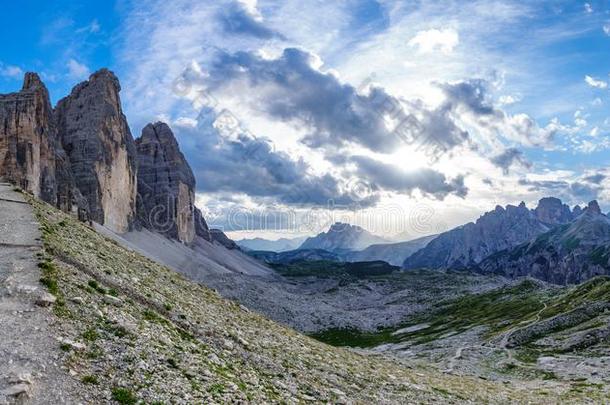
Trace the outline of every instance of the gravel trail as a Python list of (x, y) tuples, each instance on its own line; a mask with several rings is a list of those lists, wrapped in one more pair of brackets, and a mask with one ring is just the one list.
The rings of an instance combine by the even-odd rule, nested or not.
[(0, 180), (0, 404), (63, 404), (82, 403), (75, 397), (79, 383), (69, 376), (68, 370), (63, 369), (60, 365), (60, 345), (53, 332), (52, 298), (40, 283), (41, 272), (37, 265), (36, 253), (41, 252), (40, 231), (31, 208), (20, 193), (14, 190), (13, 186)]

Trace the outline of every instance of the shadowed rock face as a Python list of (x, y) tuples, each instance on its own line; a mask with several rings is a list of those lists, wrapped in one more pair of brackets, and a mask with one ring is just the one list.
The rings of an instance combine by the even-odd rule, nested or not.
[(75, 186), (68, 157), (64, 150), (58, 137), (57, 128), (47, 89), (36, 73), (26, 73), (22, 90), (19, 92), (0, 96), (0, 120), (3, 124), (0, 130), (0, 175), (27, 191), (67, 212), (75, 211), (83, 205), (83, 200)]
[(119, 96), (120, 86), (118, 80), (111, 71), (103, 69), (91, 75), (89, 80), (76, 86), (68, 97), (61, 100), (56, 107), (55, 114), (58, 133), (68, 158), (75, 183), (87, 203), (89, 215), (91, 219), (119, 233), (128, 232), (135, 217), (136, 189), (136, 148), (125, 117), (123, 113)]
[(0, 162), (0, 174), (13, 183), (17, 184), (25, 190), (49, 202), (54, 201), (57, 192), (55, 177), (55, 145), (56, 133), (52, 120), (52, 110), (47, 89), (36, 73), (28, 73), (25, 77), (23, 87), (20, 92), (0, 96)]
[(194, 200), (195, 178), (189, 165), (179, 148), (178, 144), (170, 128), (164, 123), (149, 124), (143, 129), (142, 136), (136, 140), (136, 144), (138, 156), (138, 220), (142, 226), (188, 244), (192, 242), (196, 233)]

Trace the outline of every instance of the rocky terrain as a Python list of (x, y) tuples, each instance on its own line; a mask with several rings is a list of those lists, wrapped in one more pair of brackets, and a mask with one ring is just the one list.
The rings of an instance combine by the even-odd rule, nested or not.
[(590, 203), (580, 216), (572, 222), (556, 228), (512, 249), (501, 251), (484, 260), (478, 267), (481, 272), (502, 274), (508, 277), (530, 276), (557, 284), (577, 284), (599, 275), (610, 275), (610, 219), (600, 211), (596, 201)]
[(464, 225), (444, 233), (428, 243), (425, 247), (407, 258), (402, 266), (407, 269), (428, 268), (471, 268), (490, 255), (500, 251), (514, 247), (548, 231), (556, 226), (570, 222), (580, 211), (580, 207), (575, 207), (573, 212), (557, 198), (542, 198), (535, 209), (529, 210), (523, 202), (518, 206), (509, 205), (505, 208), (498, 206), (494, 210), (483, 215), (475, 222)]
[(362, 250), (373, 244), (388, 243), (385, 239), (372, 234), (366, 230), (358, 226), (342, 223), (336, 223), (331, 226), (327, 232), (323, 232), (314, 237), (307, 238), (298, 249), (320, 249), (335, 252)]
[[(596, 391), (587, 388), (575, 392), (569, 383), (537, 381), (498, 383), (472, 377), (443, 374), (434, 368), (405, 364), (374, 354), (366, 355), (320, 343), (279, 325), (218, 296), (215, 292), (185, 279), (176, 273), (116, 244), (85, 225), (49, 206), (30, 198), (42, 230), (44, 250), (39, 257), (39, 271), (56, 300), (47, 310), (49, 333), (57, 338), (56, 343), (37, 350), (57, 350), (62, 377), (82, 403), (217, 403), (238, 402), (271, 403), (332, 402), (345, 403), (460, 403), (467, 400), (484, 403), (582, 401)], [(32, 403), (45, 403), (34, 389), (30, 398)], [(36, 388), (40, 380), (34, 377), (30, 385)]]
[(604, 403), (609, 399), (610, 366), (609, 315), (608, 307), (610, 278), (598, 277), (578, 286), (562, 288), (529, 279), (516, 281), (509, 285), (493, 290), (440, 301), (429, 310), (418, 314), (400, 325), (371, 332), (336, 329), (317, 334), (318, 338), (333, 344), (367, 348), (376, 352), (390, 354), (416, 363), (435, 364), (446, 372), (467, 375), (478, 375), (486, 379), (502, 381), (517, 381), (525, 379), (542, 379), (549, 381), (570, 383), (574, 392), (589, 390), (591, 403)]
[(42, 250), (41, 234), (32, 209), (22, 194), (14, 190), (12, 185), (0, 181), (0, 356), (0, 404), (11, 403), (23, 403), (27, 397), (37, 397), (36, 403), (77, 403), (80, 399), (78, 393), (78, 383), (66, 372), (65, 367), (59, 361), (63, 355), (54, 327), (57, 321), (49, 309), (57, 301), (52, 284), (46, 287), (40, 283), (41, 273), (37, 256)]

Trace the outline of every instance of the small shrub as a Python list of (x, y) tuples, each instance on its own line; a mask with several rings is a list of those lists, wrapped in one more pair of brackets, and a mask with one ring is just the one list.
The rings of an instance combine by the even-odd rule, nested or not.
[(129, 390), (125, 388), (117, 388), (112, 388), (112, 398), (120, 404), (123, 405), (134, 405), (137, 403), (137, 399), (133, 393)]
[(220, 383), (219, 383), (211, 385), (208, 389), (208, 392), (212, 394), (223, 394), (225, 389), (224, 385)]
[(92, 375), (87, 375), (82, 378), (82, 382), (86, 384), (96, 385), (98, 384), (98, 380), (96, 376)]
[(47, 289), (50, 293), (57, 296), (59, 293), (59, 289), (57, 281), (53, 278), (49, 276), (45, 276), (40, 279), (41, 284), (43, 284)]
[(88, 328), (83, 334), (83, 338), (87, 341), (92, 342), (96, 340), (99, 336), (96, 330), (92, 328)]
[(107, 293), (106, 289), (105, 289), (98, 284), (96, 280), (91, 280), (88, 282), (88, 286), (90, 287), (101, 294), (107, 294)]
[(175, 369), (179, 369), (177, 361), (173, 358), (168, 358), (167, 361), (170, 366)]

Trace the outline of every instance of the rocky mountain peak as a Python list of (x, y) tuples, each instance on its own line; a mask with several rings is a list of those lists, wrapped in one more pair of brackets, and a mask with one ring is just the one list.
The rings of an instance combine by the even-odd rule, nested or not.
[(31, 72), (27, 72), (25, 75), (23, 84), (22, 91), (36, 90), (42, 88), (46, 91), (46, 87), (42, 81), (37, 73)]
[(494, 210), (484, 214), (474, 223), (470, 223), (441, 234), (422, 249), (407, 257), (403, 266), (408, 269), (427, 268), (462, 268), (473, 267), (491, 254), (513, 247), (547, 231), (556, 224), (561, 223), (566, 217), (563, 205), (559, 199), (542, 199), (536, 210), (529, 210), (523, 202), (518, 205), (497, 206)]
[(20, 92), (0, 95), (0, 159), (0, 175), (29, 192), (49, 202), (54, 202), (57, 191), (55, 177), (55, 148), (56, 134), (52, 119), (52, 112), (48, 92), (37, 74), (29, 73), (25, 75), (23, 86)]
[(579, 205), (577, 205), (572, 209), (572, 214), (574, 219), (575, 218), (582, 214), (583, 210)]
[[(237, 246), (219, 230), (210, 230), (200, 212), (194, 205), (195, 178), (170, 127), (162, 122), (146, 125), (136, 146), (123, 112), (120, 97), (120, 82), (113, 72), (107, 69), (100, 69), (83, 82), (76, 85), (68, 96), (60, 100), (53, 110), (47, 89), (37, 73), (26, 73), (21, 91), (0, 96), (0, 140), (0, 176), (65, 211), (76, 212), (81, 220), (94, 221), (117, 233), (129, 232), (136, 223), (188, 244), (197, 236), (211, 242), (217, 242), (231, 249)], [(140, 195), (136, 213), (136, 201)]]
[(560, 199), (553, 197), (547, 197), (539, 200), (538, 206), (535, 208), (534, 212), (537, 219), (546, 224), (562, 224), (570, 222), (573, 218), (573, 214), (568, 205), (562, 203)]
[(60, 139), (70, 162), (75, 183), (87, 203), (90, 219), (106, 226), (115, 232), (124, 233), (130, 229), (135, 218), (136, 182), (136, 148), (126, 118), (123, 113), (119, 93), (120, 87), (117, 77), (105, 68), (91, 75), (89, 80), (75, 86), (70, 95), (59, 102), (55, 110), (55, 119)]
[(111, 84), (116, 88), (116, 92), (121, 92), (121, 87), (120, 82), (116, 75), (113, 72), (106, 68), (102, 68), (91, 75), (88, 82), (103, 82)]
[(365, 248), (374, 244), (387, 243), (387, 240), (372, 234), (363, 228), (358, 226), (339, 222), (332, 224), (327, 232), (323, 232), (314, 237), (309, 238), (301, 245), (299, 249), (321, 249), (330, 251), (349, 250), (360, 250)]
[(364, 229), (358, 226), (340, 222), (336, 222), (330, 226), (328, 233), (329, 232), (333, 232), (331, 233), (340, 232), (351, 232), (349, 231), (357, 232), (364, 231)]
[(584, 211), (585, 213), (593, 215), (601, 215), (601, 210), (597, 201), (593, 200), (594, 201), (589, 202), (587, 206)]

